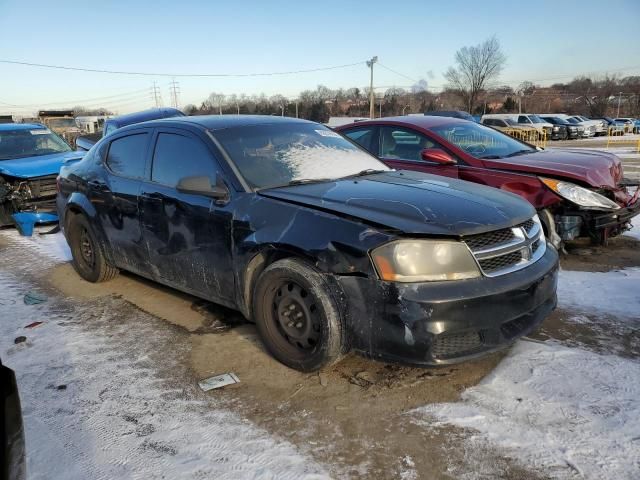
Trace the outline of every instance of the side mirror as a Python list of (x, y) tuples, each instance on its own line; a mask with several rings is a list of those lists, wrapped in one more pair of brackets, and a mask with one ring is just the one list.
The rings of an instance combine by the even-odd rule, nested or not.
[(452, 165), (458, 163), (448, 153), (441, 149), (430, 148), (432, 149), (423, 149), (421, 152), (421, 157), (423, 160), (433, 162), (444, 165)]
[(191, 176), (181, 178), (176, 187), (177, 191), (184, 193), (206, 196), (210, 198), (216, 199), (217, 202), (224, 203), (229, 200), (229, 190), (220, 176), (216, 176), (216, 185), (212, 186), (209, 176)]

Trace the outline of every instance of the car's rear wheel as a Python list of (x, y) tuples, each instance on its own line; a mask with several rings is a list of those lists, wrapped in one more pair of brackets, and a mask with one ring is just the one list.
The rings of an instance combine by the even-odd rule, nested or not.
[(258, 279), (253, 295), (253, 310), (257, 329), (268, 351), (279, 361), (292, 368), (303, 371), (314, 371), (338, 361), (347, 349), (346, 335), (342, 316), (328, 284), (318, 270), (296, 259), (283, 259), (268, 266)]
[(72, 217), (68, 226), (68, 239), (73, 259), (72, 263), (75, 269), (81, 277), (88, 281), (97, 283), (109, 280), (115, 277), (118, 273), (118, 269), (109, 264), (104, 254), (103, 249), (87, 219), (81, 214), (77, 214)]

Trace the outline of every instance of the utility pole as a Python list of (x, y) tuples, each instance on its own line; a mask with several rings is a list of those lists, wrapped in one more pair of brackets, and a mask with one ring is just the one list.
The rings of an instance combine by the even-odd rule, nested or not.
[(298, 111), (298, 100), (296, 100), (295, 104), (296, 114), (296, 118), (299, 118)]
[(156, 81), (153, 82), (152, 93), (156, 108), (162, 107), (161, 106), (161, 99), (160, 90), (158, 86)]
[(177, 81), (176, 83), (175, 78), (174, 78), (170, 84), (170, 96), (172, 105), (174, 108), (178, 108), (179, 100), (178, 101), (179, 89), (179, 85)]
[(236, 102), (237, 112), (238, 116), (240, 113), (240, 109), (239, 104), (240, 103)]
[(366, 64), (370, 69), (370, 117), (371, 119), (375, 118), (375, 99), (373, 85), (373, 68), (374, 64), (378, 61), (378, 57), (374, 56), (371, 60), (367, 61)]
[(620, 116), (620, 112), (621, 98), (622, 92), (619, 92), (619, 95), (617, 109), (617, 114), (616, 118), (619, 118)]

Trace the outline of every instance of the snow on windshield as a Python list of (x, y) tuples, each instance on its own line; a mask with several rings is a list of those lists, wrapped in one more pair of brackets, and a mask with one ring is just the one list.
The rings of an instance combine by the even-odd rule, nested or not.
[(215, 132), (214, 136), (219, 140), (249, 185), (254, 188), (262, 188), (286, 185), (293, 181), (306, 180), (331, 180), (355, 174), (365, 170), (389, 170), (386, 166), (366, 152), (345, 139), (340, 134), (316, 124), (292, 124), (264, 125), (234, 128)]

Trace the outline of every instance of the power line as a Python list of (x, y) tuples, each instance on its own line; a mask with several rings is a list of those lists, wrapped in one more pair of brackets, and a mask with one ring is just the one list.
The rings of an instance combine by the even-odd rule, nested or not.
[(401, 73), (384, 65), (379, 62), (378, 61), (378, 65), (387, 70), (397, 75), (416, 83), (419, 81), (415, 79)]
[(148, 88), (135, 91), (125, 93), (107, 96), (90, 98), (86, 99), (76, 100), (69, 100), (49, 102), (44, 102), (29, 104), (12, 104), (4, 101), (0, 101), (0, 104), (15, 107), (40, 107), (44, 105), (62, 105), (60, 104), (75, 105), (95, 101), (101, 101), (111, 99), (122, 99), (138, 95), (144, 92), (148, 92)]
[(320, 67), (308, 69), (276, 72), (238, 73), (218, 73), (196, 74), (189, 74), (158, 72), (141, 72), (95, 69), (67, 66), (43, 64), (26, 62), (0, 59), (0, 63), (52, 69), (77, 71), (95, 73), (143, 76), (153, 76), (157, 77), (161, 76), (176, 77), (247, 77), (273, 76), (297, 74), (332, 70), (350, 67), (360, 65), (365, 62), (358, 62), (347, 64), (325, 67)]

